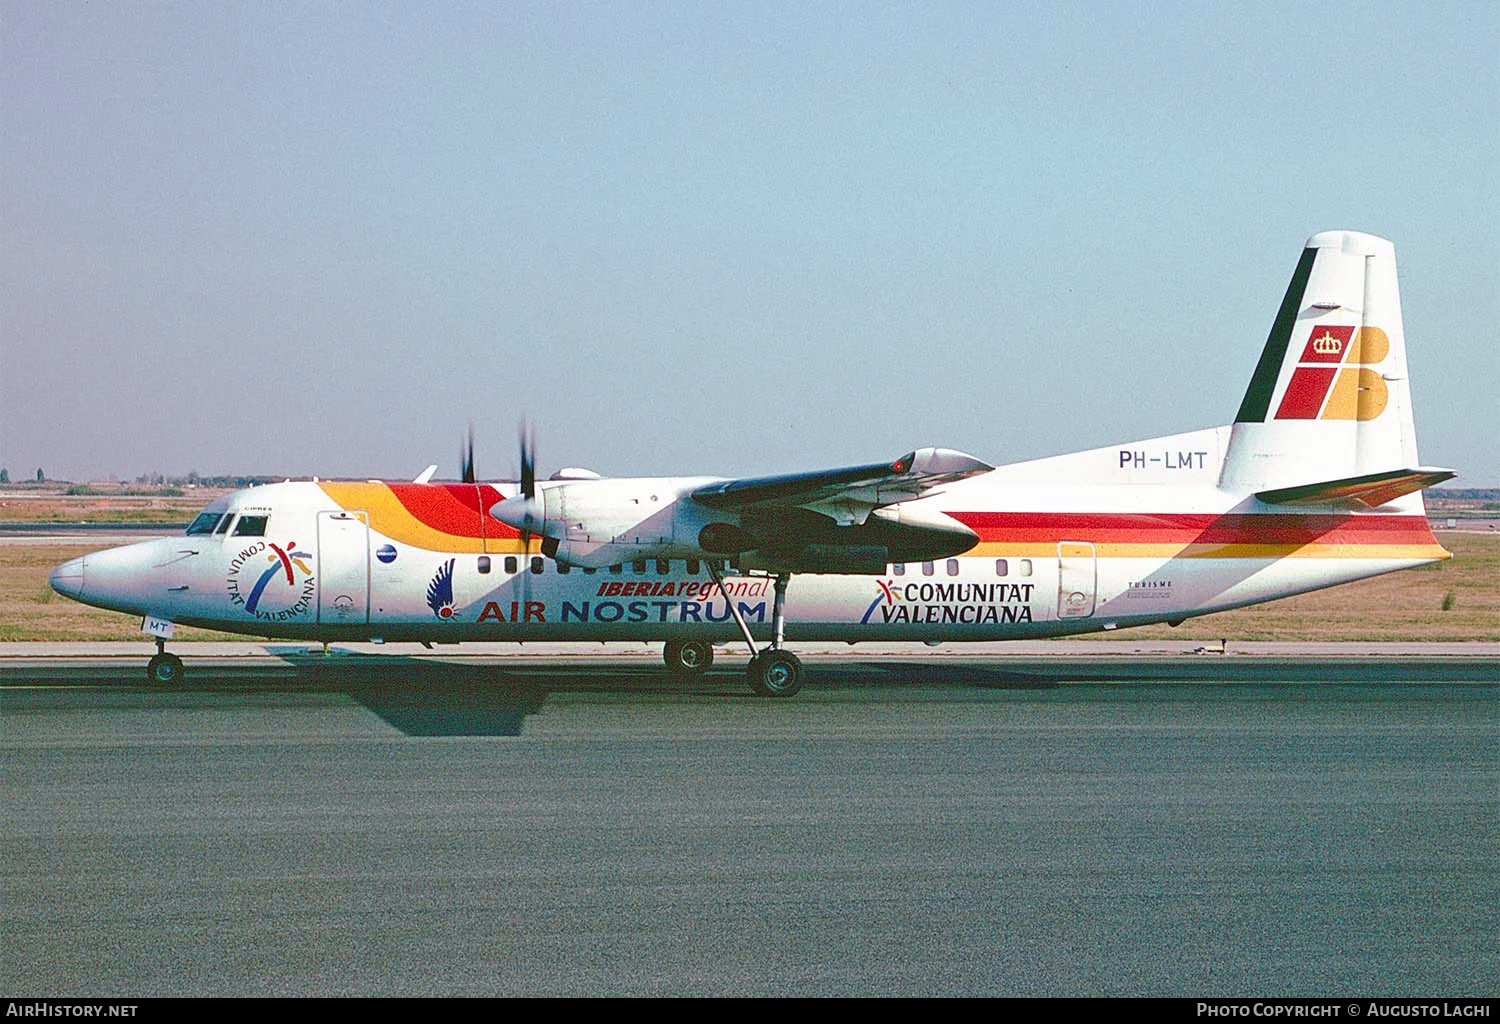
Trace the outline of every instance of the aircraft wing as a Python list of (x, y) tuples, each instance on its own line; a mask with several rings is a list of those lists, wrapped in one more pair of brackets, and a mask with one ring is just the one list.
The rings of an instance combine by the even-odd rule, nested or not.
[(923, 448), (909, 453), (894, 462), (792, 474), (721, 481), (691, 491), (692, 500), (710, 508), (751, 513), (771, 512), (782, 509), (801, 508), (827, 515), (840, 525), (861, 525), (874, 509), (929, 494), (941, 486), (992, 470), (992, 466), (962, 452), (941, 448)]

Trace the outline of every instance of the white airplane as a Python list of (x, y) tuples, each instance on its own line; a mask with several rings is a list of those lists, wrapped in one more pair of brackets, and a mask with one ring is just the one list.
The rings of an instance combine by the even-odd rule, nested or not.
[(749, 683), (763, 696), (791, 696), (801, 687), (800, 663), (785, 641), (972, 641), (1051, 637), (1185, 619), (1449, 558), (1429, 530), (1420, 491), (1455, 474), (1421, 466), (1417, 454), (1393, 245), (1372, 235), (1334, 230), (1308, 239), (1233, 424), (995, 468), (957, 450), (924, 447), (888, 463), (754, 479), (679, 477), (612, 479), (573, 469), (539, 482), (524, 438), (519, 482), (476, 483), (468, 456), (462, 483), (430, 482), (435, 466), (412, 482), (289, 482), (238, 491), (210, 505), (181, 535), (92, 553), (62, 565), (50, 577), (54, 590), (78, 601), (139, 616), (158, 645), (147, 674), (159, 686), (180, 681), (183, 662), (164, 648), (175, 623), (275, 638), (321, 641), (664, 641), (667, 666), (686, 676), (708, 669), (715, 644), (742, 639), (750, 652)]

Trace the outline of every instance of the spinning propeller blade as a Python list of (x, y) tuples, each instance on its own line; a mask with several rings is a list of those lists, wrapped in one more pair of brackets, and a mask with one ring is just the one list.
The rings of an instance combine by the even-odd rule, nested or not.
[(464, 483), (476, 483), (474, 456), (474, 431), (472, 422), (469, 423), (465, 441), (461, 450), (461, 478)]
[[(520, 455), (520, 471), (519, 476), (520, 494), (529, 505), (535, 506), (536, 490), (534, 429), (529, 427), (523, 417), (518, 423), (518, 443)], [(522, 599), (529, 607), (530, 597), (531, 554), (530, 547), (532, 534), (529, 528), (530, 520), (529, 516), (520, 529), (522, 549)]]

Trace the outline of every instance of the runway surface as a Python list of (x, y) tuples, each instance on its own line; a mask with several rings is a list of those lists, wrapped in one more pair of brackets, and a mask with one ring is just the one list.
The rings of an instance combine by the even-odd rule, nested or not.
[(808, 688), (791, 701), (751, 698), (734, 665), (693, 684), (668, 681), (648, 660), (315, 658), (192, 660), (186, 689), (147, 690), (138, 659), (33, 659), (1, 665), (0, 988), (6, 995), (371, 994), (868, 994), (1493, 995), (1500, 975), (1500, 668), (1488, 658), (895, 657), (811, 664)]

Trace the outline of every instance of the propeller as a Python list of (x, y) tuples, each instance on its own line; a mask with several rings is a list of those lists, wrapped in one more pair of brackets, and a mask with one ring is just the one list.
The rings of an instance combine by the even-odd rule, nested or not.
[(520, 455), (520, 495), (525, 501), (526, 511), (521, 520), (520, 531), (523, 551), (529, 555), (533, 518), (540, 510), (536, 508), (535, 445), (535, 437), (534, 428), (530, 428), (524, 418), (518, 424), (518, 443)]
[(535, 433), (524, 417), (518, 422), (519, 474), (519, 496), (523, 504), (519, 525), (522, 554), (521, 596), (526, 608), (530, 606), (531, 594), (530, 571), (532, 524), (540, 524), (543, 514), (541, 505), (537, 500), (535, 465)]
[[(516, 530), (520, 536), (524, 557), (531, 557), (530, 547), (533, 535), (541, 531), (545, 520), (545, 507), (537, 485), (534, 431), (522, 420), (518, 432), (518, 445), (520, 453), (520, 470), (517, 493), (496, 504), (489, 512), (494, 518)], [(544, 537), (542, 553), (550, 556), (549, 543)]]
[(471, 420), (468, 426), (466, 438), (461, 449), (461, 476), (462, 482), (471, 484), (476, 482), (474, 452), (475, 448), (473, 424)]
[(520, 480), (521, 492), (527, 499), (535, 497), (536, 489), (535, 462), (535, 432), (523, 418), (518, 427), (518, 437), (520, 452)]

